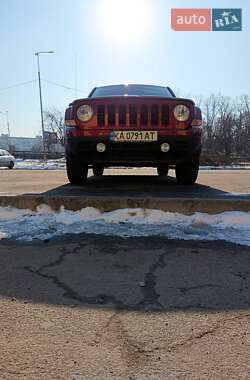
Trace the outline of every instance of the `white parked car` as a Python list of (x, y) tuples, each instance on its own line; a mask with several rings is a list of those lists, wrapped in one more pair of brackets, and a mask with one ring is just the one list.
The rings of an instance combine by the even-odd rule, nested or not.
[(10, 169), (13, 169), (15, 164), (15, 159), (8, 151), (0, 149), (0, 167), (6, 167)]

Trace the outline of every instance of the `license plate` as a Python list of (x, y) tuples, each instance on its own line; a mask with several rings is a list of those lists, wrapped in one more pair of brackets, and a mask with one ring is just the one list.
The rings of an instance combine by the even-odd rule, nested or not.
[(158, 132), (156, 131), (115, 131), (111, 133), (110, 137), (111, 141), (116, 142), (149, 142), (158, 141)]

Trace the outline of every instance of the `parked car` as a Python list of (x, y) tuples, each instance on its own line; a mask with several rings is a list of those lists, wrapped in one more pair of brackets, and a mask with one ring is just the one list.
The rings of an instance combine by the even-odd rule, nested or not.
[(76, 100), (66, 109), (65, 118), (65, 133), (66, 163), (68, 179), (73, 184), (83, 184), (87, 181), (88, 168), (92, 167), (95, 175), (101, 176), (105, 168), (111, 166), (156, 167), (160, 176), (166, 176), (170, 167), (175, 168), (177, 182), (183, 184), (192, 184), (196, 181), (199, 170), (199, 160), (201, 152), (202, 118), (201, 111), (191, 99), (177, 98), (172, 90), (168, 87), (149, 85), (135, 85), (114, 85), (94, 88), (88, 98)]
[(15, 164), (15, 159), (8, 151), (0, 149), (0, 167), (6, 167), (10, 169), (13, 169)]

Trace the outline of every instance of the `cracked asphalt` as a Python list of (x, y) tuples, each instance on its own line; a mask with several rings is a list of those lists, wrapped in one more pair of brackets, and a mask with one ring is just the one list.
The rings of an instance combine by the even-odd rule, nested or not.
[(155, 237), (122, 239), (124, 238), (86, 235), (77, 235), (49, 241), (20, 244), (14, 241), (1, 241), (0, 246), (0, 379), (63, 379), (67, 380), (98, 379), (136, 380), (213, 379), (250, 379), (250, 248), (221, 242), (176, 241)]

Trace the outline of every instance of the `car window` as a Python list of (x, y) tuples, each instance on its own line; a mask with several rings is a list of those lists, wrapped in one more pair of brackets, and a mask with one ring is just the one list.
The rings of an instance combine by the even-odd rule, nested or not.
[(0, 156), (10, 156), (10, 153), (8, 151), (1, 149), (0, 152)]

